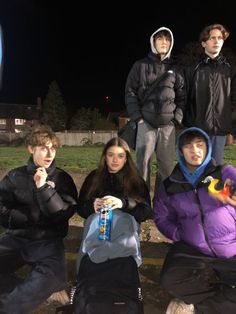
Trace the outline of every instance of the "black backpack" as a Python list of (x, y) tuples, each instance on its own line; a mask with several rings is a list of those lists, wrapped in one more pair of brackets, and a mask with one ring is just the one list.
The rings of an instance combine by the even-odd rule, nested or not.
[(137, 265), (133, 257), (124, 257), (111, 259), (101, 263), (93, 263), (87, 255), (85, 255), (82, 260), (80, 266), (77, 279), (77, 285), (73, 301), (74, 313), (79, 314), (144, 314), (140, 282)]

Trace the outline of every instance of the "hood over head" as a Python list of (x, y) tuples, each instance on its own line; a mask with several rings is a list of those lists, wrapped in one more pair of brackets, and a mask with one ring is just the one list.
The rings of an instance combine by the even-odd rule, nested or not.
[[(212, 157), (212, 146), (211, 141), (209, 137), (206, 132), (205, 133), (202, 129), (195, 127), (191, 127), (184, 130), (178, 135), (176, 145), (176, 150), (177, 158), (179, 162), (179, 165), (186, 179), (195, 187), (197, 183), (209, 162), (211, 161)], [(207, 147), (207, 153), (205, 158), (202, 164), (192, 173), (188, 169), (180, 147), (180, 143), (181, 137), (187, 133), (188, 133), (192, 132), (199, 132), (206, 139)]]
[(168, 28), (163, 26), (163, 27), (158, 28), (150, 37), (151, 50), (154, 54), (158, 54), (158, 53), (155, 48), (153, 40), (155, 35), (159, 32), (162, 31), (166, 31), (170, 33), (171, 38), (171, 42), (169, 50), (164, 59), (169, 58), (170, 58), (172, 49), (174, 44), (174, 39), (172, 31)]

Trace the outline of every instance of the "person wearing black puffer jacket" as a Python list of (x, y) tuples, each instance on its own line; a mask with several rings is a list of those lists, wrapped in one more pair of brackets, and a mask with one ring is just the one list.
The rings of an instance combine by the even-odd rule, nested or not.
[[(75, 313), (119, 313), (128, 313), (143, 314), (143, 307), (141, 295), (141, 290), (138, 272), (138, 268), (141, 264), (141, 259), (139, 238), (140, 224), (148, 219), (152, 219), (152, 212), (150, 196), (146, 183), (140, 175), (134, 163), (127, 143), (119, 137), (115, 137), (108, 141), (103, 150), (98, 167), (88, 174), (80, 190), (77, 210), (79, 215), (85, 218), (83, 237), (80, 248), (77, 260), (77, 285), (74, 297), (74, 307)], [(100, 210), (108, 203), (112, 212), (111, 235), (109, 240), (102, 240), (98, 239), (98, 231), (103, 232), (98, 223)]]
[(138, 223), (140, 223), (148, 219), (152, 219), (152, 212), (149, 192), (146, 184), (138, 172), (134, 163), (128, 146), (126, 142), (119, 138), (113, 138), (105, 145), (98, 168), (90, 172), (86, 178), (80, 190), (79, 195), (77, 211), (80, 216), (86, 219), (95, 212), (98, 213), (99, 207), (100, 209), (104, 202), (104, 197), (109, 196), (117, 207), (114, 204), (114, 208), (118, 208), (122, 211), (128, 213), (134, 217)]
[[(68, 220), (74, 213), (77, 200), (77, 189), (71, 176), (61, 169), (57, 168), (55, 161), (56, 150), (60, 145), (59, 140), (50, 128), (42, 126), (32, 130), (26, 140), (26, 145), (31, 155), (27, 165), (9, 171), (0, 183), (0, 222), (6, 230), (0, 237), (0, 313), (12, 313), (23, 314), (30, 313), (54, 292), (62, 290), (66, 287), (66, 265), (64, 252), (63, 239), (67, 234), (68, 228)], [(28, 276), (21, 282), (14, 277), (14, 272), (24, 265), (28, 265), (32, 268)]]
[(151, 50), (147, 57), (136, 61), (133, 65), (127, 77), (125, 89), (125, 102), (129, 119), (137, 123), (136, 156), (137, 167), (150, 189), (151, 162), (153, 153), (155, 153), (158, 166), (158, 170), (155, 185), (155, 190), (162, 181), (171, 174), (174, 164), (175, 142), (175, 136), (176, 126), (181, 126), (185, 106), (186, 96), (184, 85), (184, 79), (181, 69), (177, 65), (171, 55), (174, 42), (173, 32), (168, 27), (159, 27), (150, 37)]
[(199, 36), (199, 43), (203, 52), (197, 60), (185, 68), (185, 82), (187, 94), (187, 102), (185, 114), (183, 120), (183, 124), (187, 127), (198, 127), (205, 131), (210, 137), (212, 144), (212, 156), (218, 164), (223, 164), (223, 158), (227, 135), (233, 132), (232, 117), (233, 108), (236, 108), (236, 66), (226, 58), (221, 52), (223, 45), (229, 34), (228, 30), (222, 24), (213, 24), (204, 27)]

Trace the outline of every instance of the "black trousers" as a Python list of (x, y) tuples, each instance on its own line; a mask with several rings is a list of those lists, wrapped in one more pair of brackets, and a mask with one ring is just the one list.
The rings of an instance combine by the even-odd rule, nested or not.
[[(236, 314), (236, 256), (229, 259), (222, 259), (206, 256), (190, 246), (182, 242), (177, 242), (172, 245), (166, 257), (161, 274), (161, 285), (173, 296), (180, 299), (189, 304), (194, 304), (196, 314)], [(210, 271), (216, 276), (209, 275)]]
[[(25, 314), (29, 313), (48, 298), (53, 292), (59, 291), (66, 287), (66, 267), (63, 242), (61, 239), (34, 240), (34, 241), (5, 234), (0, 237), (0, 313)], [(15, 279), (13, 275), (15, 271), (26, 264), (31, 266), (31, 270), (27, 277), (21, 281)]]

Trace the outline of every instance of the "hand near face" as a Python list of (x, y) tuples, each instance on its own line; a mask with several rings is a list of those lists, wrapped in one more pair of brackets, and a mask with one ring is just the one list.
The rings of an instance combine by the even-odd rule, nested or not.
[(39, 188), (43, 186), (46, 182), (47, 176), (48, 176), (45, 168), (43, 167), (39, 167), (39, 169), (38, 167), (34, 176), (34, 180), (37, 188)]

